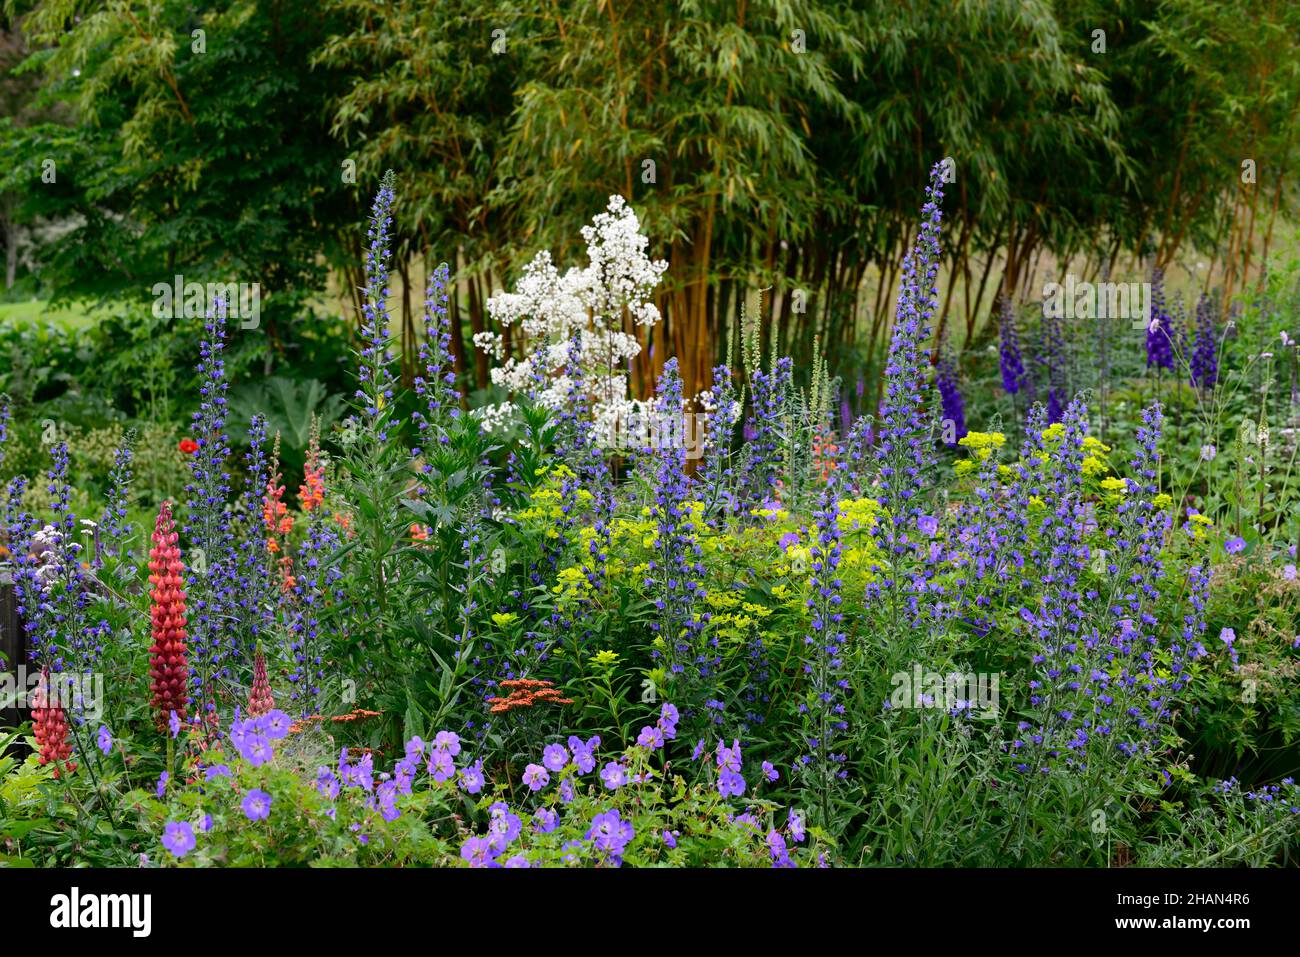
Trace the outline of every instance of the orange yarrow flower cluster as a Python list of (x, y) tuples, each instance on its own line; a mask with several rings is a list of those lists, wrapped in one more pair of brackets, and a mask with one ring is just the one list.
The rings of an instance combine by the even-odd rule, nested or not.
[[(363, 709), (357, 709), (347, 714), (326, 717), (318, 714), (308, 715), (291, 724), (289, 730), (290, 734), (297, 734), (303, 732), (309, 725), (328, 721), (338, 723), (352, 722), (368, 718), (382, 716), (383, 712)], [(357, 748), (350, 748), (349, 751), (357, 751)]]
[(549, 680), (525, 679), (506, 679), (498, 683), (500, 687), (508, 691), (507, 696), (489, 698), (488, 703), (492, 705), (490, 713), (506, 713), (531, 707), (544, 703), (562, 705), (574, 703), (572, 699), (565, 698), (553, 685)]

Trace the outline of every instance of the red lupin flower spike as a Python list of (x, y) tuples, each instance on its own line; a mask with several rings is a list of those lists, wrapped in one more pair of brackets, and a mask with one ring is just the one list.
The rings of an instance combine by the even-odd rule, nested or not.
[(39, 764), (44, 765), (51, 763), (55, 764), (54, 777), (58, 778), (61, 772), (60, 763), (69, 774), (76, 770), (76, 763), (68, 760), (72, 753), (72, 746), (68, 740), (69, 726), (64, 709), (56, 703), (51, 704), (49, 697), (49, 669), (42, 671), (32, 704), (32, 713), (35, 737), (39, 748)]
[(254, 670), (254, 678), (247, 705), (247, 711), (250, 716), (259, 716), (267, 713), (275, 707), (269, 684), (264, 655), (260, 643), (255, 653)]
[(153, 644), (150, 650), (150, 678), (151, 704), (158, 730), (163, 731), (167, 728), (170, 712), (174, 711), (182, 720), (186, 717), (189, 673), (186, 652), (186, 613), (183, 566), (169, 502), (164, 502), (160, 509), (152, 537), (153, 545), (150, 554), (151, 611)]

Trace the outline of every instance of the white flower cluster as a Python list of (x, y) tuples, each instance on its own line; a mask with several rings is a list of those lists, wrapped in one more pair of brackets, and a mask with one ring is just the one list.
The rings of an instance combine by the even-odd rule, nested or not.
[[(526, 267), (514, 293), (498, 292), (487, 302), (488, 314), (501, 327), (516, 326), (523, 334), (524, 358), (510, 357), (490, 371), (493, 383), (512, 392), (526, 392), (534, 381), (538, 381), (539, 400), (551, 409), (561, 409), (567, 402), (571, 382), (566, 373), (571, 340), (576, 330), (580, 337), (580, 361), (587, 391), (594, 397), (593, 414), (597, 427), (633, 413), (637, 404), (627, 398), (626, 364), (642, 350), (636, 338), (623, 330), (626, 315), (636, 324), (651, 327), (662, 318), (651, 298), (667, 267), (667, 261), (647, 259), (648, 237), (640, 233), (637, 216), (621, 196), (611, 196), (607, 209), (582, 229), (590, 265), (560, 273), (548, 251), (541, 251)], [(499, 332), (481, 332), (474, 336), (476, 346), (499, 360), (504, 358), (504, 342)], [(479, 409), (485, 431), (506, 423), (513, 409), (510, 403)]]
[(52, 584), (62, 569), (61, 545), (63, 541), (63, 534), (55, 527), (47, 524), (39, 531), (32, 535), (32, 552), (39, 564), (35, 571), (35, 576), (43, 591), (48, 592)]

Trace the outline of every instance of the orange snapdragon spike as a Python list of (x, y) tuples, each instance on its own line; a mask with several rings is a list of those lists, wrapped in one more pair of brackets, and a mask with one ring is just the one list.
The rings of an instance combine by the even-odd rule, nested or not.
[(167, 727), (170, 712), (174, 711), (182, 720), (186, 715), (189, 676), (186, 647), (186, 610), (182, 560), (169, 502), (164, 502), (160, 509), (153, 534), (149, 563), (151, 591), (151, 623), (153, 644), (150, 650), (150, 688), (152, 695), (151, 705), (157, 727), (161, 731)]
[(300, 486), (299, 497), (301, 506), (304, 511), (309, 511), (323, 504), (325, 496), (324, 473), (324, 466), (319, 461), (319, 451), (314, 434), (308, 452), (304, 475), (304, 483)]
[(286, 513), (287, 508), (281, 500), (284, 490), (284, 485), (276, 486), (275, 479), (268, 480), (266, 491), (263, 498), (263, 521), (268, 531), (275, 531), (278, 520)]
[(812, 440), (813, 466), (819, 470), (820, 477), (824, 481), (828, 480), (830, 471), (834, 470), (837, 466), (835, 458), (839, 450), (835, 442), (835, 433), (831, 432), (828, 436), (818, 436)]

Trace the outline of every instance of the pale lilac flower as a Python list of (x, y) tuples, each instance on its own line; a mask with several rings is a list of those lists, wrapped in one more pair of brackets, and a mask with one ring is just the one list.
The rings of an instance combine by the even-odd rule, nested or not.
[(600, 777), (607, 789), (614, 790), (627, 783), (627, 773), (624, 767), (615, 762), (609, 762), (600, 773)]
[(558, 813), (554, 809), (543, 808), (536, 811), (533, 818), (534, 822), (534, 830), (538, 833), (544, 834), (554, 831), (558, 825), (559, 819)]
[(561, 771), (569, 761), (569, 753), (562, 744), (553, 744), (544, 748), (542, 764), (549, 770), (555, 772)]
[(435, 748), (431, 753), (427, 762), (427, 771), (438, 783), (442, 783), (450, 779), (456, 772), (454, 761), (450, 753), (440, 748)]
[(468, 794), (478, 794), (486, 784), (481, 761), (476, 761), (473, 765), (464, 769), (460, 773), (460, 785)]
[(549, 774), (546, 769), (540, 765), (534, 764), (529, 764), (525, 769), (523, 776), (524, 783), (527, 784), (530, 790), (535, 792), (546, 786), (549, 782)]
[(644, 726), (641, 730), (636, 742), (639, 746), (654, 749), (658, 749), (664, 746), (664, 737), (663, 732), (659, 727)]
[(801, 842), (805, 839), (806, 833), (802, 814), (790, 808), (788, 816), (788, 827), (791, 837), (797, 842)]

